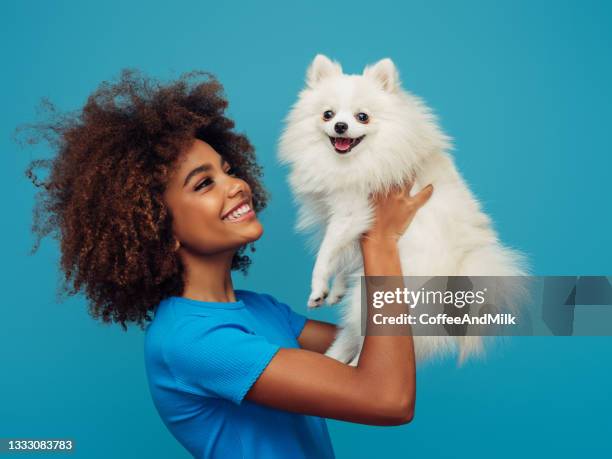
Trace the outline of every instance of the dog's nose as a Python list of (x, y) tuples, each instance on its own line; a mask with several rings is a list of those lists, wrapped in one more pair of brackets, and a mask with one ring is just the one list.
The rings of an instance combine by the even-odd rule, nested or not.
[(335, 133), (342, 134), (347, 131), (348, 128), (348, 124), (343, 122), (337, 122), (334, 126)]

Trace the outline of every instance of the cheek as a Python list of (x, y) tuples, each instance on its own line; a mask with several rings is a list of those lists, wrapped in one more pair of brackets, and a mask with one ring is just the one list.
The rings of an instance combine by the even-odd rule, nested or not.
[(219, 217), (222, 211), (220, 204), (214, 201), (199, 197), (199, 199), (193, 199), (188, 202), (184, 202), (182, 206), (174, 212), (174, 230), (176, 237), (180, 240), (182, 244), (203, 250), (211, 250), (218, 246), (223, 239), (224, 233), (224, 224)]
[(328, 121), (326, 122), (320, 121), (319, 123), (320, 129), (325, 135), (329, 136), (333, 136), (334, 134), (333, 125), (332, 121)]
[(369, 127), (370, 127), (369, 123), (367, 124), (361, 123), (354, 119), (352, 119), (349, 123), (349, 130), (351, 137), (357, 137), (369, 133)]
[(360, 128), (361, 134), (368, 135), (373, 135), (377, 133), (378, 129), (377, 123), (373, 121), (368, 122), (370, 123), (364, 124), (360, 124)]

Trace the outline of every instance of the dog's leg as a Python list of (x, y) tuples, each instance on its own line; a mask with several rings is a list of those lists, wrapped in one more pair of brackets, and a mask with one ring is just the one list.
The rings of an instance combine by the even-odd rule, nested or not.
[(335, 276), (331, 290), (327, 299), (327, 304), (332, 305), (339, 303), (345, 296), (348, 284), (350, 274), (354, 272), (360, 268), (362, 263), (362, 258), (359, 243), (355, 240), (353, 243), (346, 247), (341, 252), (341, 258), (339, 262), (339, 269)]
[(336, 304), (342, 300), (346, 291), (347, 285), (347, 274), (344, 270), (340, 270), (336, 275), (334, 279), (333, 284), (328, 297), (327, 298), (327, 303), (331, 305)]
[(345, 229), (340, 220), (332, 218), (332, 220), (327, 227), (325, 235), (319, 250), (313, 271), (311, 283), (311, 293), (308, 300), (308, 307), (317, 307), (323, 304), (329, 293), (328, 283), (331, 276), (335, 269), (335, 265), (337, 260), (338, 247), (341, 243), (342, 233)]
[(340, 262), (339, 258), (343, 250), (353, 241), (360, 237), (360, 234), (366, 230), (369, 224), (369, 213), (364, 216), (357, 213), (349, 214), (349, 215), (338, 212), (332, 216), (326, 230), (315, 264), (312, 277), (311, 292), (308, 302), (308, 307), (316, 307), (322, 305), (329, 293), (328, 283), (331, 277), (336, 271)]

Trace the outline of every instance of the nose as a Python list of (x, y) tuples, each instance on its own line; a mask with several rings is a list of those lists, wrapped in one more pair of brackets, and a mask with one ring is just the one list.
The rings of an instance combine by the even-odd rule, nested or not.
[(334, 126), (335, 133), (342, 134), (347, 131), (348, 128), (348, 124), (343, 122), (337, 122)]
[(229, 187), (228, 193), (228, 197), (233, 197), (241, 193), (244, 194), (249, 194), (249, 189), (248, 184), (244, 180), (234, 177), (233, 177)]

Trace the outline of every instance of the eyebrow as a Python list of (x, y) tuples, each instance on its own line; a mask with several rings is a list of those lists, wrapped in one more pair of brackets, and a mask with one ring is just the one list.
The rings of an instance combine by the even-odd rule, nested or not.
[[(183, 188), (187, 185), (191, 178), (200, 173), (205, 172), (211, 169), (212, 165), (209, 163), (205, 163), (195, 168), (188, 173), (184, 181)], [(220, 167), (223, 167), (227, 162), (224, 157), (220, 156)]]

